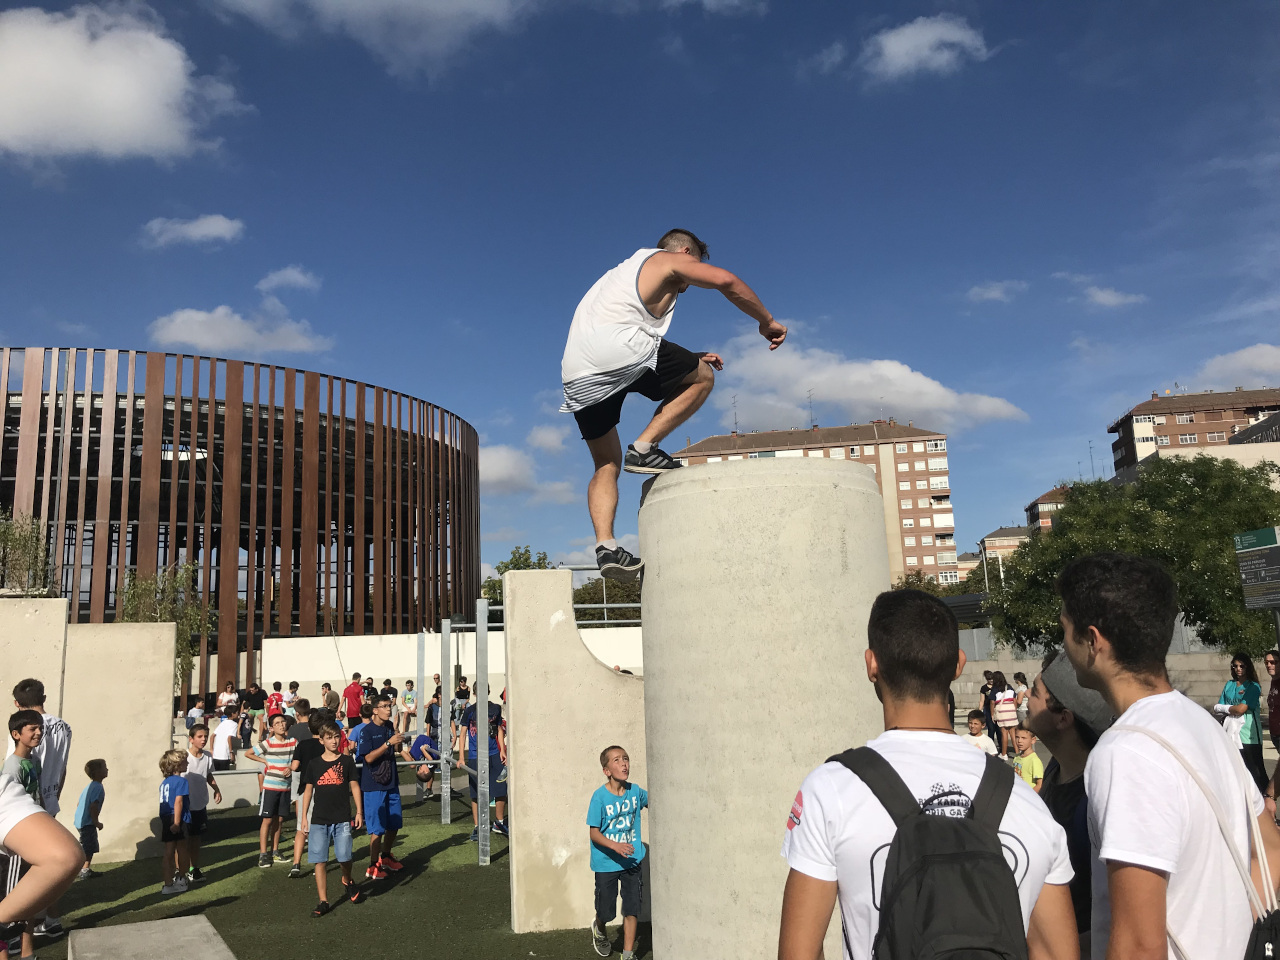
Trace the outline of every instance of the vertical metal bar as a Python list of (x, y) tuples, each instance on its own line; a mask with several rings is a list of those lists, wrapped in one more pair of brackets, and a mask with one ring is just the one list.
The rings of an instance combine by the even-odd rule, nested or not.
[[(210, 357), (207, 402), (205, 475), (204, 498), (204, 521), (202, 532), (201, 568), (203, 578), (202, 601), (205, 611), (211, 607), (213, 574), (212, 555), (213, 470), (218, 466), (215, 447), (217, 378), (219, 361)], [(201, 678), (200, 689), (206, 692), (213, 689), (209, 676), (209, 660), (210, 636), (206, 631), (201, 634), (200, 648)], [(233, 655), (229, 670), (220, 660), (218, 667), (219, 676), (231, 679), (238, 677), (238, 657)]]
[(300, 503), (300, 542), (297, 563), (299, 571), (299, 631), (302, 636), (316, 636), (318, 581), (319, 564), (317, 551), (319, 546), (317, 534), (319, 523), (319, 374), (309, 371), (303, 373), (304, 385), (301, 492)]
[[(234, 679), (238, 672), (238, 655), (241, 498), (243, 467), (244, 371), (244, 362), (231, 360), (226, 363), (224, 382), (224, 416), (220, 542), (218, 548), (218, 633), (216, 645), (219, 663), (217, 688), (221, 688), (227, 679)], [(247, 642), (246, 647), (246, 677), (247, 681), (262, 680), (257, 675), (255, 661)], [(216, 400), (210, 397), (211, 422), (216, 422)], [(250, 630), (252, 619), (249, 615), (248, 619)]]
[(271, 634), (273, 609), (277, 602), (278, 593), (275, 584), (276, 563), (275, 558), (276, 543), (274, 535), (274, 525), (278, 516), (275, 510), (275, 456), (276, 387), (277, 367), (270, 366), (268, 376), (267, 429), (265, 451), (265, 516), (262, 524), (265, 538), (263, 573), (264, 586), (263, 595), (263, 638)]
[(386, 460), (386, 436), (384, 430), (384, 417), (386, 404), (385, 393), (382, 387), (374, 387), (373, 478), (372, 500), (373, 504), (371, 537), (373, 541), (373, 552), (372, 633), (377, 634), (384, 633), (386, 557), (387, 538), (385, 532), (385, 514), (386, 505), (385, 490), (387, 465)]
[[(76, 528), (76, 544), (72, 585), (71, 610), (71, 622), (80, 622), (80, 600), (84, 553), (84, 533), (86, 522), (89, 453), (93, 402), (92, 393), (95, 352), (91, 349), (86, 350), (85, 387), (79, 399), (83, 406), (81, 418), (79, 476)], [(0, 386), (0, 397), (4, 390)]]
[[(347, 614), (352, 609), (347, 605), (348, 597), (346, 586), (348, 571), (347, 559), (346, 502), (347, 400), (347, 382), (344, 378), (340, 383), (339, 411), (338, 476), (337, 549), (335, 566), (337, 585), (336, 613), (339, 615), (335, 635), (344, 635)], [(354, 551), (351, 559), (354, 564)]]
[(440, 768), (442, 779), (440, 790), (441, 804), (441, 824), (451, 824), (453, 761), (452, 755), (453, 737), (446, 734), (446, 724), (450, 722), (452, 715), (452, 694), (449, 698), (449, 709), (447, 714), (444, 707), (444, 692), (454, 689), (447, 685), (453, 672), (451, 662), (451, 620), (445, 617), (441, 622), (440, 671), (442, 686), (441, 723), (441, 759)]
[[(65, 537), (70, 469), (71, 440), (74, 432), (75, 394), (74, 387), (78, 352), (75, 348), (67, 349), (64, 367), (64, 387), (61, 400), (62, 420), (60, 435), (58, 494), (57, 512), (54, 518), (55, 582), (59, 591), (63, 590), (66, 557), (64, 541)], [(49, 425), (52, 430), (53, 422), (52, 417)], [(59, 404), (55, 401), (55, 412)]]
[(369, 587), (367, 552), (365, 548), (366, 491), (366, 397), (367, 389), (364, 383), (354, 383), (356, 392), (354, 470), (352, 578), (354, 598), (353, 634), (362, 635), (366, 633), (365, 624), (366, 605), (372, 600)]
[(131, 497), (130, 493), (133, 453), (133, 428), (136, 409), (136, 397), (135, 392), (137, 351), (129, 351), (126, 372), (127, 381), (125, 403), (124, 440), (122, 455), (122, 479), (121, 483), (120, 522), (115, 581), (116, 595), (116, 620), (121, 616), (128, 575), (128, 555)]
[(488, 601), (480, 598), (476, 602), (475, 625), (476, 665), (476, 760), (478, 805), (478, 866), (490, 865), (490, 782), (488, 652), (487, 622), (488, 618)]
[(295, 519), (294, 507), (297, 427), (296, 420), (296, 370), (287, 367), (284, 373), (284, 399), (282, 437), (283, 452), (280, 521), (281, 526), (280, 541), (281, 558), (280, 567), (279, 634), (283, 636), (293, 636), (293, 574), (295, 562), (293, 531)]
[(103, 623), (109, 575), (108, 562), (111, 543), (111, 512), (113, 489), (112, 477), (116, 418), (118, 410), (117, 392), (119, 350), (109, 350), (104, 353), (103, 389), (99, 430), (98, 477), (96, 489), (94, 547), (90, 590), (90, 622)]
[(250, 469), (249, 490), (249, 519), (246, 566), (246, 660), (254, 663), (258, 624), (257, 606), (258, 602), (257, 580), (259, 548), (258, 507), (260, 474), (260, 411), (261, 365), (256, 362), (253, 366), (251, 413)]
[(167, 357), (164, 353), (150, 352), (146, 353), (143, 405), (143, 428), (141, 448), (139, 509), (136, 546), (137, 564), (137, 577), (155, 577), (158, 572), (159, 504), (164, 417), (164, 389)]
[(12, 516), (32, 515), (34, 506), (40, 418), (45, 354), (43, 350), (27, 348), (24, 354), (24, 363), (18, 437), (17, 468)]
[[(417, 635), (416, 650), (416, 662), (415, 699), (417, 714), (417, 720), (415, 737), (424, 735), (424, 712), (422, 700), (422, 691), (425, 681), (425, 651), (426, 637), (424, 632), (420, 630)], [(415, 777), (416, 783), (416, 802), (421, 803), (425, 797), (422, 782)]]

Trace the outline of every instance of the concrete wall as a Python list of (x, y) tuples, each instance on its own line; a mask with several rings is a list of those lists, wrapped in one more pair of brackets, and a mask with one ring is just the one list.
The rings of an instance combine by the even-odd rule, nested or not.
[(89, 759), (104, 758), (109, 768), (100, 837), (102, 862), (113, 862), (160, 855), (162, 851), (153, 822), (158, 822), (159, 758), (171, 745), (175, 628), (173, 623), (151, 624), (68, 624), (65, 687), (67, 692), (63, 716), (73, 729), (72, 752), (58, 820), (74, 832), (73, 818), (80, 793), (89, 781), (83, 766)]
[[(267, 690), (276, 679), (287, 686), (290, 681), (299, 680), (300, 694), (315, 703), (320, 702), (320, 684), (328, 682), (341, 693), (355, 670), (375, 678), (376, 684), (389, 677), (399, 689), (406, 678), (415, 678), (417, 667), (417, 634), (369, 636), (268, 638), (262, 641), (261, 674)], [(617, 664), (638, 674), (642, 669), (640, 627), (584, 628), (581, 638), (594, 655), (611, 667)], [(489, 673), (491, 697), (496, 701), (505, 683), (506, 665), (503, 630), (489, 630)], [(474, 681), (476, 660), (474, 632), (456, 632), (462, 674)], [(426, 634), (426, 682), (439, 670), (440, 634)], [(573, 617), (571, 608), (568, 616), (572, 625)]]
[(644, 680), (614, 672), (613, 661), (601, 662), (586, 646), (583, 639), (604, 630), (584, 630), (580, 636), (572, 611), (572, 574), (568, 571), (521, 571), (504, 574), (505, 635), (508, 694), (508, 782), (511, 832), (509, 854), (513, 930), (519, 932), (588, 927), (593, 911), (593, 884), (586, 814), (590, 796), (604, 781), (597, 757), (606, 745), (620, 744), (629, 751), (632, 781), (653, 790), (647, 774), (644, 711)]
[(88, 781), (83, 768), (88, 759), (105, 758), (109, 765), (99, 859), (108, 862), (160, 855), (152, 824), (158, 813), (159, 758), (170, 746), (175, 637), (174, 624), (66, 624), (68, 604), (65, 599), (11, 599), (0, 599), (0, 703), (11, 703), (10, 691), (16, 682), (28, 676), (40, 679), (46, 686), (46, 710), (65, 719), (72, 729), (72, 745), (58, 820), (71, 830), (79, 794)]
[[(775, 458), (692, 466), (658, 476), (648, 489), (639, 514), (640, 552), (646, 563), (644, 597), (645, 715), (649, 749), (654, 955), (663, 957), (738, 956), (762, 960), (776, 955), (782, 893), (788, 869), (779, 852), (788, 812), (804, 776), (834, 753), (863, 743), (882, 730), (882, 713), (865, 673), (866, 622), (873, 599), (890, 585), (883, 505), (873, 473), (863, 465), (817, 458), (781, 460)], [(839, 956), (839, 923), (828, 929), (827, 956)]]

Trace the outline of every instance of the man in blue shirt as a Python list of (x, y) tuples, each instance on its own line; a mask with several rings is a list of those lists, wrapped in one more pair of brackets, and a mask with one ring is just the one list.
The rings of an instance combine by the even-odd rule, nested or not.
[[(508, 835), (505, 813), (507, 790), (505, 777), (500, 773), (505, 764), (506, 750), (505, 737), (502, 727), (502, 706), (490, 701), (487, 705), (489, 766), (488, 775), (490, 797), (496, 801), (496, 817), (492, 830), (504, 835)], [(459, 722), (459, 740), (466, 739), (466, 764), (476, 769), (478, 730), (478, 703), (472, 703), (465, 708)], [(478, 840), (478, 782), (476, 776), (469, 776), (469, 785), (474, 827), (469, 840), (474, 841)]]
[(591, 928), (593, 947), (600, 956), (609, 956), (612, 946), (605, 932), (606, 924), (615, 918), (618, 898), (621, 889), (624, 939), (623, 960), (633, 960), (635, 942), (642, 896), (641, 863), (647, 850), (641, 839), (641, 811), (648, 805), (647, 791), (629, 781), (629, 757), (624, 748), (615, 745), (606, 748), (599, 757), (607, 782), (595, 791), (591, 797), (587, 818), (591, 843), (591, 866), (595, 876), (595, 916)]
[(370, 879), (385, 879), (389, 873), (401, 870), (404, 866), (392, 856), (392, 848), (402, 824), (401, 800), (395, 758), (404, 738), (392, 725), (392, 703), (389, 697), (378, 695), (372, 702), (372, 721), (360, 726), (355, 753), (358, 760), (363, 763), (361, 778), (366, 828), (370, 836), (370, 865), (365, 876)]

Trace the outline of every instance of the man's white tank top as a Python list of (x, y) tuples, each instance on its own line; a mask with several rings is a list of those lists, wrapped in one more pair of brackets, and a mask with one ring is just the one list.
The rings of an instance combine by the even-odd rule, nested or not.
[(659, 343), (669, 328), (674, 310), (674, 301), (663, 316), (655, 317), (641, 299), (638, 290), (638, 275), (644, 263), (660, 249), (646, 248), (640, 250), (601, 277), (584, 296), (575, 310), (562, 359), (562, 378), (565, 394), (564, 412), (573, 412), (597, 402), (625, 388), (655, 367)]

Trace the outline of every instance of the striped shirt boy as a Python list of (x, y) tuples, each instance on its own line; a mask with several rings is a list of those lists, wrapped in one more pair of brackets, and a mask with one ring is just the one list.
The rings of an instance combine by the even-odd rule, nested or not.
[(263, 791), (290, 791), (292, 772), (291, 764), (297, 743), (296, 739), (290, 738), (277, 739), (274, 734), (253, 747), (253, 752), (265, 760)]

